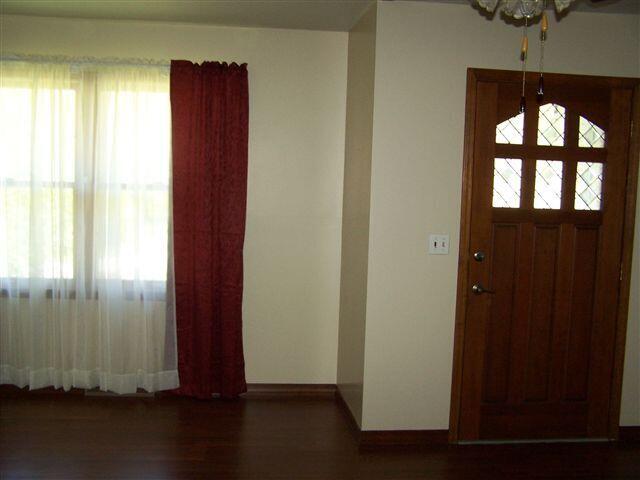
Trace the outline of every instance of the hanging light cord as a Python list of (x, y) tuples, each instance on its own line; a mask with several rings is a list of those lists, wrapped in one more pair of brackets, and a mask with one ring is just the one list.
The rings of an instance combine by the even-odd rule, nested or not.
[(544, 95), (544, 80), (543, 76), (544, 72), (544, 53), (545, 45), (547, 37), (548, 23), (546, 12), (543, 9), (541, 21), (540, 42), (540, 58), (539, 77), (538, 88), (537, 92), (538, 100), (541, 102)]
[(544, 50), (546, 39), (546, 31), (542, 30), (541, 32), (541, 36), (540, 57), (540, 74), (542, 77), (544, 70)]
[(523, 113), (526, 109), (525, 85), (526, 77), (526, 71), (528, 51), (528, 19), (525, 15), (525, 23), (523, 29), (523, 34), (521, 50), (522, 72), (522, 86), (520, 106), (520, 112)]

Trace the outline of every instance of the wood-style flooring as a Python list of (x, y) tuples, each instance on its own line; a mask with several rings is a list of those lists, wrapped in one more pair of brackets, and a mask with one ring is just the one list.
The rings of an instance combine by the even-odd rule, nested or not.
[(174, 397), (144, 398), (93, 397), (79, 394), (0, 394), (0, 479), (9, 479), (301, 479), (434, 479), (494, 480), (499, 479), (640, 479), (640, 443), (445, 446), (416, 449), (380, 449), (364, 452), (359, 451), (344, 413), (333, 398), (250, 398), (232, 402), (217, 400), (208, 402)]

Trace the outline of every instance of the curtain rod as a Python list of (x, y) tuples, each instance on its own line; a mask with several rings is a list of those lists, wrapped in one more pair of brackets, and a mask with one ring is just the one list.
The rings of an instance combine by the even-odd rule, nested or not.
[(32, 62), (35, 63), (46, 63), (69, 64), (77, 66), (92, 65), (117, 65), (143, 67), (170, 68), (170, 61), (166, 60), (143, 59), (139, 58), (95, 57), (76, 57), (60, 55), (39, 55), (25, 54), (3, 53), (0, 57), (0, 61)]

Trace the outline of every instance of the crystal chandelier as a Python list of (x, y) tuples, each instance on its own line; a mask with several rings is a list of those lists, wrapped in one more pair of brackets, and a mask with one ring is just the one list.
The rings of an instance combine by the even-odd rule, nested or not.
[[(543, 76), (544, 56), (544, 46), (547, 38), (548, 22), (545, 10), (547, 6), (547, 0), (470, 0), (491, 13), (495, 12), (499, 4), (503, 15), (519, 20), (524, 19), (523, 34), (520, 54), (522, 65), (522, 92), (520, 104), (520, 112), (524, 112), (526, 108), (525, 89), (526, 66), (528, 51), (528, 27), (530, 22), (536, 17), (541, 16), (540, 27), (540, 51), (539, 78), (537, 92), (538, 98), (541, 100), (544, 94), (544, 80)], [(574, 0), (553, 0), (556, 11), (559, 13), (566, 9)]]
[[(547, 0), (477, 0), (476, 3), (489, 12), (494, 12), (499, 3), (501, 6), (501, 11), (507, 16), (517, 19), (525, 18), (529, 20), (542, 14), (546, 6)], [(566, 9), (574, 0), (554, 0), (554, 4), (557, 12), (559, 13)]]

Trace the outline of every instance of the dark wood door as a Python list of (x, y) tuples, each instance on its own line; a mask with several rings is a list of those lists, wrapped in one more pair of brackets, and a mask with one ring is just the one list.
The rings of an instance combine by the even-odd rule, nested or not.
[(470, 219), (464, 269), (464, 314), (458, 440), (608, 437), (621, 267), (633, 88), (626, 84), (590, 77), (547, 75), (545, 99), (538, 103), (533, 90), (527, 91), (527, 112), (519, 115), (520, 83), (517, 75), (503, 71), (475, 84), (474, 100), (473, 137), (467, 145), (473, 156), (470, 172), (466, 172)]

